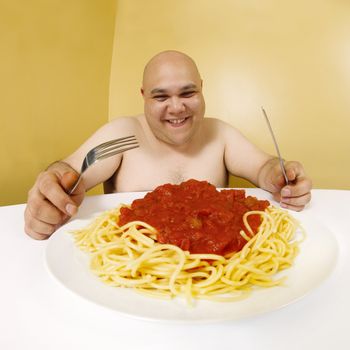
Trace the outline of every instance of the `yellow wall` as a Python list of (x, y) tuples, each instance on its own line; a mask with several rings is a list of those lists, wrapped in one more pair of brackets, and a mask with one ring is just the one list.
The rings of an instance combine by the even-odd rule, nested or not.
[(0, 164), (0, 205), (24, 202), (37, 174), (50, 163), (70, 153), (98, 127), (108, 120), (108, 92), (116, 7), (116, 0), (97, 1), (93, 0), (52, 0), (48, 1), (38, 0), (25, 1), (15, 0), (0, 0), (0, 43), (1, 47), (0, 64), (0, 111), (1, 115), (0, 136), (1, 157)]
[[(142, 112), (142, 100), (139, 91), (143, 66), (148, 59), (160, 50), (169, 49), (184, 50), (196, 60), (203, 76), (208, 115), (219, 117), (234, 124), (266, 151), (274, 152), (272, 142), (260, 111), (260, 106), (264, 105), (268, 112), (285, 158), (301, 160), (314, 180), (315, 188), (349, 188), (350, 159), (349, 155), (350, 105), (350, 2), (339, 0), (282, 1), (254, 0), (179, 0), (175, 1), (153, 0), (107, 0), (103, 1), (87, 0), (34, 0), (27, 2), (16, 0), (0, 0), (0, 85), (1, 107), (0, 143), (2, 158), (0, 165), (0, 205), (24, 202), (36, 175), (51, 162), (68, 154), (95, 130), (108, 119), (108, 95), (110, 91), (109, 117)], [(109, 92), (109, 80), (115, 19), (117, 12), (116, 21), (112, 69), (112, 79)]]
[(260, 110), (262, 104), (268, 112), (284, 158), (301, 160), (313, 179), (315, 188), (336, 188), (350, 189), (350, 136), (350, 1), (333, 0), (285, 1), (259, 0), (179, 0), (175, 1), (153, 0), (119, 0), (118, 3), (110, 95), (110, 117), (140, 113), (142, 109), (142, 101), (139, 91), (143, 66), (150, 57), (161, 50), (174, 49), (185, 51), (195, 59), (202, 74), (207, 105), (207, 115), (219, 117), (232, 123), (257, 144), (270, 152), (274, 152), (272, 141)]

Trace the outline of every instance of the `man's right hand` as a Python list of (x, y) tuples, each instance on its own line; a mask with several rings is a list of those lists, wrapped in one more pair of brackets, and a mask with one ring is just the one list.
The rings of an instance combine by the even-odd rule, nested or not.
[(71, 196), (66, 193), (72, 187), (78, 178), (78, 174), (73, 170), (65, 172), (61, 175), (57, 171), (49, 169), (39, 175), (34, 185), (29, 192), (27, 204), (24, 215), (25, 221), (25, 232), (33, 238), (39, 240), (46, 239), (73, 216), (77, 213), (79, 206), (84, 199), (85, 191), (85, 187), (82, 180)]

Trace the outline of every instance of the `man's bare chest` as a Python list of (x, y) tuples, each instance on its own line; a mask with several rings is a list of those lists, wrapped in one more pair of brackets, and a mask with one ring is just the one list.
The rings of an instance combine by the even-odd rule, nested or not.
[(227, 174), (223, 159), (223, 154), (221, 150), (213, 148), (211, 151), (201, 152), (194, 154), (185, 155), (173, 154), (165, 154), (154, 152), (135, 152), (124, 158), (121, 165), (116, 174), (114, 181), (115, 190), (119, 192), (151, 190), (160, 185), (166, 183), (178, 184), (189, 179), (205, 180), (210, 182), (217, 186), (226, 186)]

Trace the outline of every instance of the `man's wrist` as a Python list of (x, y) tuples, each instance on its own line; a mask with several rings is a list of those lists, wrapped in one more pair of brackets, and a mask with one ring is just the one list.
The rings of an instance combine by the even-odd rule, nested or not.
[(279, 163), (279, 158), (277, 157), (272, 157), (266, 161), (262, 166), (258, 174), (258, 187), (259, 187), (270, 192), (273, 192), (274, 190), (273, 186), (271, 184), (269, 180), (268, 182), (268, 176), (270, 172), (275, 165)]
[(64, 173), (69, 172), (73, 172), (79, 175), (80, 174), (67, 163), (63, 161), (59, 160), (60, 161), (56, 161), (48, 166), (46, 169), (46, 171), (52, 171), (58, 175), (60, 178)]

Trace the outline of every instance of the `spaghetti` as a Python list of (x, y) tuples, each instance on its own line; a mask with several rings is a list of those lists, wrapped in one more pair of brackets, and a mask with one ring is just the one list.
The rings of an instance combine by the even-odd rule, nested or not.
[[(194, 299), (207, 299), (217, 301), (234, 301), (247, 297), (254, 286), (269, 287), (282, 284), (285, 278), (276, 278), (276, 274), (280, 271), (290, 267), (299, 251), (299, 241), (296, 236), (297, 230), (300, 226), (296, 220), (286, 211), (270, 206), (263, 211), (255, 210), (246, 212), (243, 216), (244, 229), (239, 232), (246, 242), (240, 251), (230, 253), (225, 255), (190, 253), (173, 244), (162, 244), (157, 241), (158, 232), (155, 228), (142, 221), (135, 221), (119, 226), (120, 212), (124, 206), (104, 212), (85, 228), (73, 232), (76, 245), (82, 250), (91, 253), (91, 270), (104, 282), (109, 285), (119, 287), (132, 287), (137, 291), (152, 296), (169, 299), (176, 296), (184, 296), (191, 305)], [(248, 221), (251, 216), (258, 216), (262, 219), (256, 234), (252, 229)]]

